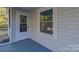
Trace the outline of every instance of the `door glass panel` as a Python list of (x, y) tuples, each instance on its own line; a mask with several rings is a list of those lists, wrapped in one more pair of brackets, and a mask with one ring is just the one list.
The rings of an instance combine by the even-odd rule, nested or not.
[(27, 32), (27, 16), (21, 15), (20, 16), (20, 32)]

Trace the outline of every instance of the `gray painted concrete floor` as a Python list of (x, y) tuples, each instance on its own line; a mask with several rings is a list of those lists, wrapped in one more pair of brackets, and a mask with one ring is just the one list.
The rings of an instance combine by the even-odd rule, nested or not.
[(52, 51), (47, 48), (34, 41), (30, 39), (25, 39), (11, 44), (3, 45), (5, 46), (0, 46), (0, 52), (50, 52)]

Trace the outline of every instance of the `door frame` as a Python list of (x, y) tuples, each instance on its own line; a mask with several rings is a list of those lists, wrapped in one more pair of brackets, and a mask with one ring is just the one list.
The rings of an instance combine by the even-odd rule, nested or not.
[[(29, 16), (28, 13), (25, 12), (22, 12), (22, 11), (16, 11), (16, 29), (17, 29), (17, 26), (18, 26), (18, 33), (17, 30), (16, 31), (15, 41), (23, 40), (23, 39), (30, 38), (30, 36), (29, 36)], [(27, 31), (26, 32), (20, 32), (20, 26), (19, 25), (20, 25), (20, 18), (19, 18), (19, 15), (24, 15), (27, 16)], [(22, 37), (21, 35), (24, 34), (28, 37), (24, 38), (26, 36)], [(19, 39), (19, 37), (18, 37), (19, 34), (21, 36), (21, 38)], [(18, 22), (18, 23), (17, 22)], [(18, 25), (17, 24), (18, 24)], [(26, 34), (27, 33), (27, 34)], [(18, 39), (18, 40), (17, 40)]]

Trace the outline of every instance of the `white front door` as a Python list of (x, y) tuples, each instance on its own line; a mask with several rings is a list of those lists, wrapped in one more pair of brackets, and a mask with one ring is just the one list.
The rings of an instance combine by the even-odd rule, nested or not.
[(17, 12), (16, 13), (16, 41), (25, 39), (29, 38), (29, 22), (28, 18), (29, 18), (27, 13)]

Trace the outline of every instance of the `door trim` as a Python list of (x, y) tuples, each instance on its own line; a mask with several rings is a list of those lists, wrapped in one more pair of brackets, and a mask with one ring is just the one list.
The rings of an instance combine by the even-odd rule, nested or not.
[[(19, 11), (16, 11), (16, 32), (15, 36), (16, 34), (15, 41), (17, 41), (22, 40), (28, 38), (30, 37), (29, 30), (28, 25), (29, 27), (29, 15), (27, 13)], [(19, 26), (20, 22), (19, 19), (19, 15), (23, 15), (27, 16), (27, 32), (20, 32), (19, 27), (20, 29), (20, 24)], [(21, 35), (24, 34), (26, 35)], [(18, 25), (18, 23), (19, 23), (19, 24)], [(22, 38), (19, 38), (20, 37)], [(25, 37), (26, 37), (27, 38), (25, 38)]]

